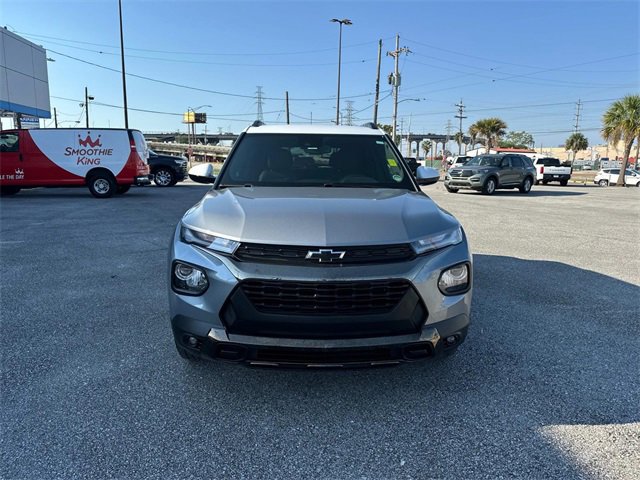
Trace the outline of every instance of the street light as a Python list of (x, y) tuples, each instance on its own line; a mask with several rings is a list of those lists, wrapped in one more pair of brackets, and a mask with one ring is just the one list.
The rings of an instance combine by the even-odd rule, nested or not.
[(340, 88), (341, 66), (341, 49), (342, 27), (344, 25), (352, 25), (352, 22), (348, 19), (339, 19), (333, 18), (329, 22), (339, 23), (339, 46), (338, 69), (338, 74), (337, 97), (337, 102), (336, 111), (337, 109), (336, 118), (336, 125), (339, 125), (340, 99)]
[[(412, 101), (419, 102), (423, 100), (426, 100), (426, 98), (407, 98), (405, 99), (399, 100), (396, 104), (396, 106), (401, 103), (407, 101)], [(396, 140), (394, 135), (397, 130), (397, 117), (398, 116), (394, 117), (394, 123), (392, 127), (392, 139), (395, 143)]]
[[(188, 109), (187, 113), (192, 112), (194, 113), (192, 125), (193, 137), (193, 142), (195, 145), (196, 141), (196, 137), (195, 116), (195, 112), (203, 107), (212, 108), (212, 106), (210, 105), (204, 104), (206, 105), (201, 105), (195, 108), (188, 107)], [(190, 146), (191, 142), (192, 141), (188, 140)], [(188, 117), (190, 117), (191, 116), (189, 114)], [(188, 127), (189, 129), (189, 124)], [(189, 134), (188, 137), (189, 139)]]

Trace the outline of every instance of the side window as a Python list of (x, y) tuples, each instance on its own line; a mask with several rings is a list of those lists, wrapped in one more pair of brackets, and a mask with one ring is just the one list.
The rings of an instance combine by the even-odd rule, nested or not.
[(503, 167), (507, 167), (511, 166), (511, 160), (510, 156), (504, 156), (500, 164)]
[(385, 149), (386, 164), (388, 168), (389, 172), (389, 176), (393, 181), (397, 182), (401, 182), (404, 177), (404, 172), (402, 168), (398, 163), (397, 157), (389, 145), (385, 141), (384, 145)]
[(511, 158), (511, 165), (516, 168), (523, 168), (524, 166), (523, 160), (520, 157), (514, 156), (512, 157)]
[(611, 174), (618, 175), (620, 174), (620, 169), (612, 169), (610, 172)]
[(0, 134), (0, 152), (19, 152), (19, 135), (11, 133)]

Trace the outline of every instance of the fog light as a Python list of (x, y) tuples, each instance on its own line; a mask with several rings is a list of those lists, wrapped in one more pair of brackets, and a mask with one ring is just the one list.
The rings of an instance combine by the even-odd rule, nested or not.
[(446, 295), (453, 295), (466, 292), (469, 288), (469, 265), (465, 263), (463, 264), (457, 265), (446, 270), (442, 273), (438, 282), (438, 286), (441, 292)]
[(198, 342), (197, 338), (193, 337), (194, 336), (189, 336), (188, 338), (188, 342), (189, 346), (194, 347), (196, 347), (198, 343)]
[(172, 271), (172, 286), (175, 292), (190, 295), (200, 295), (204, 293), (209, 285), (207, 277), (204, 271), (194, 266), (179, 262), (175, 262)]

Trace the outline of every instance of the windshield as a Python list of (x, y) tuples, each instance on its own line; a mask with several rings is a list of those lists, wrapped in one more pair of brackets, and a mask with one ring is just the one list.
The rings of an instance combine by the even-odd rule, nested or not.
[(370, 135), (294, 134), (247, 134), (242, 137), (236, 149), (229, 158), (219, 180), (218, 188), (241, 185), (264, 186), (310, 186), (414, 189), (413, 183), (402, 166), (402, 160), (398, 158), (384, 136)]
[(484, 156), (480, 156), (474, 157), (464, 164), (467, 166), (491, 166), (495, 167), (500, 166), (502, 161), (502, 157), (496, 156)]

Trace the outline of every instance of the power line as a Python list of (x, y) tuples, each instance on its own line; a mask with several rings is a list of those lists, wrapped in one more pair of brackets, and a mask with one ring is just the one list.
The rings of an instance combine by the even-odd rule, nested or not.
[[(127, 76), (176, 87), (218, 95), (240, 98), (244, 98), (255, 99), (253, 95), (240, 94), (213, 90), (176, 83), (127, 72)], [(50, 52), (76, 61), (117, 73), (121, 73), (120, 70), (109, 67), (63, 53), (50, 49), (46, 49)], [(290, 99), (290, 101), (333, 101), (335, 96), (330, 97), (314, 98), (306, 98)], [(357, 98), (371, 96), (372, 92), (362, 94), (346, 96), (342, 98)], [(283, 101), (285, 98), (269, 97), (262, 97), (266, 100), (272, 100)]]
[[(243, 56), (276, 56), (299, 55), (304, 55), (312, 53), (328, 52), (336, 50), (333, 48), (329, 48), (309, 50), (304, 51), (260, 53), (240, 52), (231, 53), (227, 52), (222, 53), (177, 51), (172, 51), (127, 47), (127, 50), (139, 51), (153, 53), (159, 53), (185, 55), (204, 56), (228, 56), (232, 57)], [(40, 38), (58, 40), (73, 43), (104, 47), (117, 49), (121, 48), (119, 46), (89, 42), (73, 39), (69, 39), (19, 31), (13, 31), (15, 33), (36, 38)], [(353, 48), (377, 43), (377, 41), (370, 41), (347, 45), (342, 46), (343, 49), (348, 48)], [(393, 37), (387, 37), (386, 40)]]

